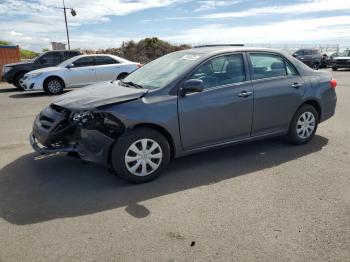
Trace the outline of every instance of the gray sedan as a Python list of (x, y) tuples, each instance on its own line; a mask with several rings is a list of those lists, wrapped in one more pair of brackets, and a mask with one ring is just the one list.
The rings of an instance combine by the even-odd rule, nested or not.
[(335, 89), (337, 83), (328, 72), (314, 71), (293, 57), (275, 50), (220, 46), (216, 47), (196, 48), (169, 54), (151, 62), (131, 74), (123, 80), (99, 84), (63, 95), (53, 102), (38, 115), (34, 123), (30, 141), (34, 149), (40, 153), (65, 152), (75, 155), (85, 160), (104, 165), (115, 170), (117, 174), (131, 182), (140, 183), (149, 181), (160, 175), (171, 159), (206, 150), (269, 137), (285, 135), (291, 143), (300, 145), (309, 142), (315, 134), (318, 124), (334, 115), (337, 99)]

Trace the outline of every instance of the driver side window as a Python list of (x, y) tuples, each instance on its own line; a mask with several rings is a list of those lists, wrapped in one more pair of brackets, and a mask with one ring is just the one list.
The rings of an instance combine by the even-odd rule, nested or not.
[(213, 58), (203, 64), (196, 70), (191, 75), (188, 79), (198, 79), (203, 81), (205, 90), (206, 89), (214, 87), (242, 82), (246, 80), (245, 69), (244, 62), (242, 54), (235, 54), (233, 55), (227, 55)]

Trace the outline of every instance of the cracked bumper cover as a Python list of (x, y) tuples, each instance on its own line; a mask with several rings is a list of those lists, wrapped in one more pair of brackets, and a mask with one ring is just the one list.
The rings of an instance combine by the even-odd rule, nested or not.
[(68, 146), (46, 147), (39, 143), (33, 131), (30, 135), (29, 140), (32, 147), (35, 151), (41, 154), (46, 154), (62, 152), (65, 153), (74, 152), (78, 153), (80, 157), (84, 160), (106, 166), (110, 165), (108, 159), (111, 147), (115, 141), (113, 139), (96, 130), (90, 130), (80, 129), (80, 140), (76, 142), (73, 142)]

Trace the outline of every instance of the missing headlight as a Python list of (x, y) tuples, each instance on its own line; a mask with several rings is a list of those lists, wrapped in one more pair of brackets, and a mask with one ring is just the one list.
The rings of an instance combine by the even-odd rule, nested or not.
[(88, 122), (95, 119), (95, 117), (93, 113), (89, 111), (85, 111), (83, 112), (76, 112), (72, 113), (71, 119), (80, 126), (84, 127), (85, 126), (86, 126)]

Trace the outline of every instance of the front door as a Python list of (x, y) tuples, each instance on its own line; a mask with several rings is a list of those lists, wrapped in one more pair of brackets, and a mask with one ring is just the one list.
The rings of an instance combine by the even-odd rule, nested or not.
[(287, 130), (290, 122), (296, 110), (302, 101), (306, 86), (306, 84), (295, 69), (286, 59), (279, 55), (266, 53), (249, 53), (252, 70), (252, 82), (254, 90), (254, 114), (253, 121), (252, 136), (257, 136), (266, 134), (283, 132)]
[(250, 136), (252, 122), (253, 106), (253, 90), (250, 82), (246, 78), (246, 67), (243, 53), (218, 56), (205, 62), (194, 71), (186, 80), (193, 79), (201, 79), (205, 86), (204, 91), (179, 97), (178, 106), (180, 129), (182, 144), (184, 149), (188, 150), (230, 141), (241, 138), (246, 138)]
[(73, 62), (73, 67), (69, 68), (66, 68), (65, 73), (65, 78), (66, 86), (69, 87), (75, 87), (82, 86), (94, 83), (97, 81), (96, 76), (96, 68), (95, 64), (94, 57), (90, 56), (86, 56), (88, 57), (84, 57), (80, 58)]

